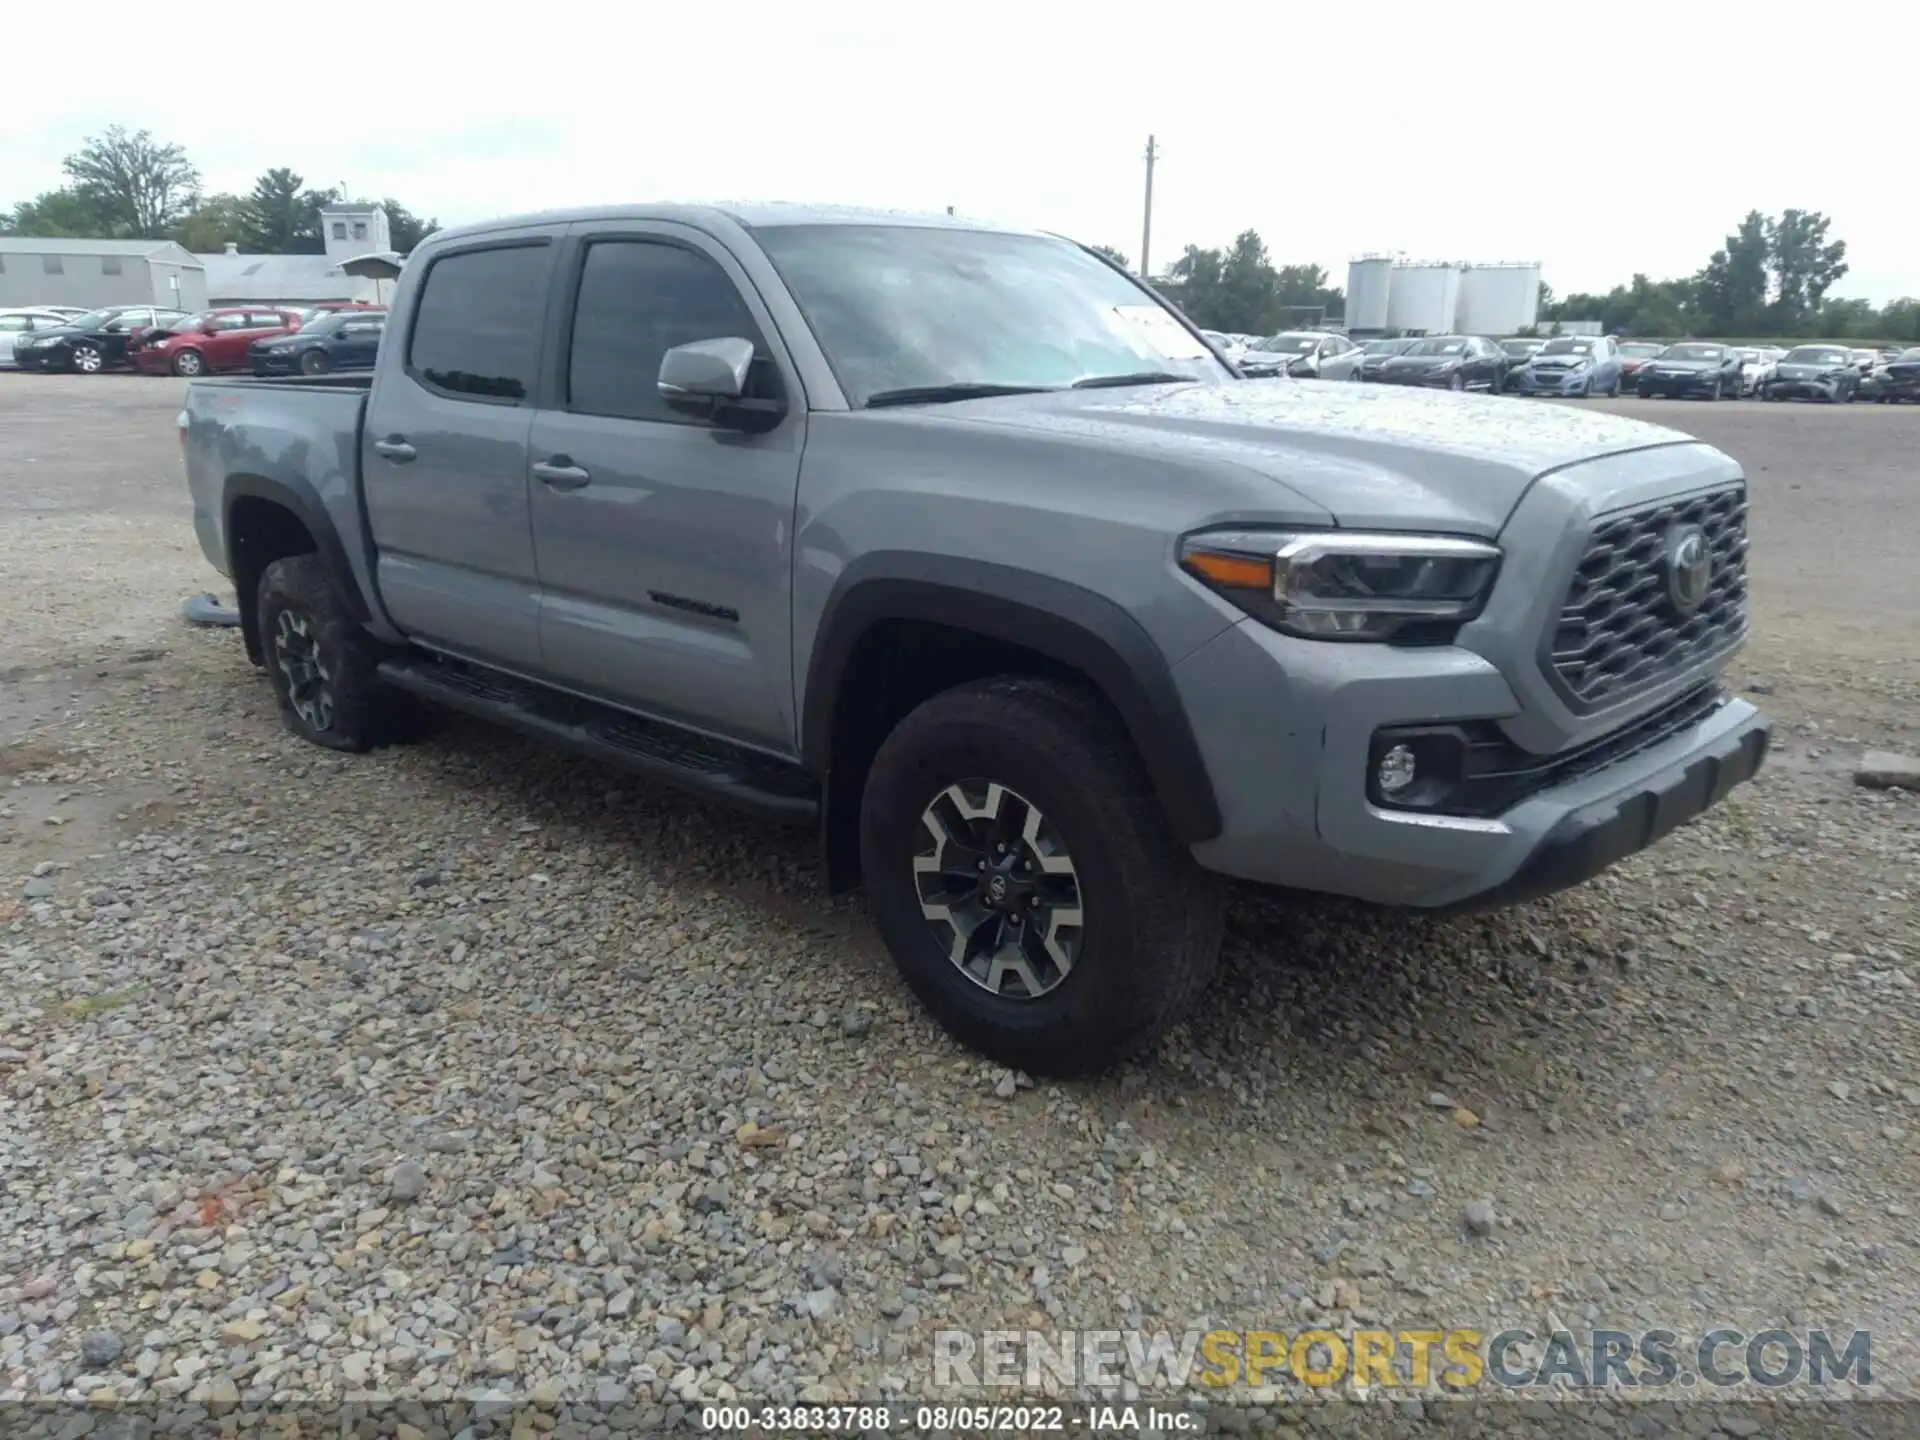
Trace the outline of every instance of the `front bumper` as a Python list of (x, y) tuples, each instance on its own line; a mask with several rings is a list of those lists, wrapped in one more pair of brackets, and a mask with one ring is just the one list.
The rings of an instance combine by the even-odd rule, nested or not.
[(156, 347), (144, 347), (132, 353), (131, 360), (133, 368), (139, 373), (149, 375), (164, 376), (172, 373), (172, 352), (162, 350)]
[(1742, 710), (1703, 743), (1696, 743), (1653, 774), (1635, 776), (1614, 791), (1567, 811), (1536, 843), (1517, 871), (1502, 883), (1444, 908), (1456, 912), (1483, 910), (1531, 900), (1583, 883), (1627, 856), (1647, 848), (1714, 805), (1760, 770), (1771, 740), (1771, 720), (1744, 702), (1731, 700), (1725, 708)]
[(1550, 374), (1543, 375), (1529, 370), (1522, 370), (1519, 375), (1516, 387), (1521, 394), (1554, 395), (1574, 395), (1584, 392), (1592, 372), (1586, 371), (1562, 375)]
[(1703, 811), (1756, 771), (1767, 747), (1772, 722), (1744, 700), (1728, 700), (1646, 745), (1534, 791), (1496, 816), (1466, 817), (1387, 808), (1372, 802), (1366, 789), (1373, 738), (1380, 729), (1517, 716), (1522, 705), (1500, 671), (1483, 656), (1458, 646), (1424, 649), (1333, 645), (1288, 637), (1248, 620), (1219, 636), (1175, 668), (1175, 679), (1223, 804), (1223, 833), (1194, 847), (1195, 856), (1206, 868), (1256, 883), (1350, 896), (1367, 902), (1432, 909), (1479, 908), (1522, 900), (1583, 881)]
[[(1643, 394), (1678, 398), (1693, 395), (1707, 395), (1713, 393), (1716, 379), (1720, 379), (1717, 373), (1668, 373), (1650, 372), (1644, 369), (1635, 377), (1636, 390)], [(1721, 378), (1722, 393), (1728, 393), (1727, 382)], [(1735, 381), (1734, 390), (1738, 388)]]
[(1368, 377), (1371, 381), (1420, 388), (1451, 389), (1459, 370), (1438, 371), (1421, 370), (1377, 373)]
[(273, 354), (262, 352), (250, 355), (251, 368), (254, 375), (261, 378), (276, 375), (287, 375), (295, 372), (295, 358), (291, 353)]
[(1815, 379), (1789, 379), (1776, 377), (1766, 382), (1765, 391), (1768, 396), (1784, 399), (1811, 399), (1830, 400), (1837, 399), (1842, 392), (1842, 383), (1837, 380)]

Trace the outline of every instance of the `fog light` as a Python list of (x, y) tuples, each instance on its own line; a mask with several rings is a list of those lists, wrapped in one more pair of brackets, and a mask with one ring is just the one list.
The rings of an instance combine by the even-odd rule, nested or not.
[(1395, 744), (1381, 755), (1376, 770), (1377, 785), (1383, 795), (1394, 795), (1406, 790), (1416, 779), (1416, 758), (1412, 748), (1405, 744)]

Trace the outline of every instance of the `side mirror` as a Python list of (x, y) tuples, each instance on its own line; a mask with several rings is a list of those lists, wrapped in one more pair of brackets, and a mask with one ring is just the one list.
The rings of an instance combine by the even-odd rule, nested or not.
[(787, 411), (784, 401), (745, 398), (754, 355), (753, 342), (741, 337), (722, 337), (675, 346), (663, 354), (656, 387), (667, 407), (676, 413), (705, 420), (719, 427), (750, 433), (763, 433), (777, 426)]

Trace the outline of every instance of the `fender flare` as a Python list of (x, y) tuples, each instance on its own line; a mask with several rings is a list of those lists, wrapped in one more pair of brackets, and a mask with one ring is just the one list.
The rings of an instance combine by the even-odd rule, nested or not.
[(919, 619), (1031, 649), (1085, 677), (1116, 711), (1135, 746), (1173, 831), (1184, 844), (1196, 844), (1220, 834), (1222, 821), (1214, 788), (1165, 658), (1146, 630), (1125, 610), (1104, 596), (1054, 577), (982, 561), (904, 552), (878, 552), (860, 557), (841, 573), (822, 613), (809, 660), (801, 724), (801, 752), (808, 769), (821, 776), (829, 772), (836, 711), (849, 663), (864, 634), (877, 622)]
[[(313, 539), (318, 553), (341, 600), (354, 620), (365, 625), (372, 617), (367, 601), (348, 561), (345, 548), (315, 489), (300, 476), (274, 480), (254, 475), (229, 475), (223, 485), (222, 506), (223, 540), (230, 574), (238, 576), (240, 569), (235, 548), (234, 506), (242, 498), (255, 498), (275, 503), (296, 516)], [(235, 596), (244, 613), (251, 609), (251, 596)]]

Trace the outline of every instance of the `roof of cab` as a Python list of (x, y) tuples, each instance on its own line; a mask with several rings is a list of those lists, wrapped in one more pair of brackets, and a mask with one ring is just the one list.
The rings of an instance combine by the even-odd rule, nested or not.
[(430, 240), (439, 242), (534, 226), (616, 220), (675, 220), (711, 227), (714, 220), (723, 218), (749, 229), (797, 225), (885, 226), (989, 231), (1040, 236), (1045, 232), (1018, 226), (947, 214), (777, 202), (679, 204), (671, 203), (568, 208), (503, 217), (435, 232)]

